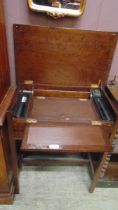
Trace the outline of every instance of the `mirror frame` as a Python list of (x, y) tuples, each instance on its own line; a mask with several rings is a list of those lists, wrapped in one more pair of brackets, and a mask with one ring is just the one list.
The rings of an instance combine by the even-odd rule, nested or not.
[(44, 5), (44, 6), (34, 3), (33, 0), (27, 0), (29, 8), (33, 11), (36, 12), (44, 12), (48, 15), (53, 17), (54, 18), (58, 18), (62, 17), (67, 16), (77, 17), (82, 15), (84, 11), (86, 3), (86, 0), (81, 0), (80, 4), (79, 9), (74, 9), (62, 8), (47, 6)]

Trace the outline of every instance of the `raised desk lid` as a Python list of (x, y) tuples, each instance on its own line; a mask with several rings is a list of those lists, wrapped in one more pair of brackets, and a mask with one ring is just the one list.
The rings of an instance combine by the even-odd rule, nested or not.
[(85, 31), (76, 29), (54, 28), (36, 26), (26, 25), (14, 25), (14, 35), (15, 51), (16, 73), (17, 84), (25, 81), (26, 80), (32, 80), (41, 84), (60, 85), (86, 85), (97, 84), (100, 79), (102, 83), (107, 81), (110, 69), (116, 43), (117, 39), (117, 34), (109, 32), (105, 32)]

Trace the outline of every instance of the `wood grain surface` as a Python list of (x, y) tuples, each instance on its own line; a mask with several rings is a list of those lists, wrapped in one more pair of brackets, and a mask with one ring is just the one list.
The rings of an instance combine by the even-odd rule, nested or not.
[[(60, 151), (61, 152), (97, 152), (108, 151), (112, 148), (111, 147), (107, 138), (107, 137), (103, 131), (102, 127), (98, 126), (84, 125), (55, 125), (57, 124), (49, 125), (41, 125), (37, 126), (28, 126), (25, 130), (24, 137), (21, 148), (22, 150), (31, 151), (41, 151), (56, 152)], [(58, 148), (55, 148), (55, 144), (56, 146)]]
[(36, 26), (26, 25), (14, 25), (14, 39), (15, 51), (16, 71), (16, 75), (17, 83), (22, 82), (25, 80), (31, 80), (41, 83), (39, 84), (73, 85), (89, 85), (93, 83), (98, 83), (99, 79), (103, 83), (107, 81), (108, 76), (117, 39), (117, 35), (113, 33), (107, 32), (84, 31), (76, 29), (53, 28)]
[(82, 100), (70, 98), (64, 98), (48, 97), (44, 99), (38, 99), (34, 97), (32, 100), (30, 108), (28, 115), (29, 118), (34, 118), (40, 120), (45, 120), (49, 121), (51, 120), (56, 122), (57, 121), (61, 121), (61, 120), (74, 122), (78, 122), (79, 118), (81, 120), (99, 120), (100, 118), (96, 111), (96, 109), (94, 103), (93, 104), (92, 100)]

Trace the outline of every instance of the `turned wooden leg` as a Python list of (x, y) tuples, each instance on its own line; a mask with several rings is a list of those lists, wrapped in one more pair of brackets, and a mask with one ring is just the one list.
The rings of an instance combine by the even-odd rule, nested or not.
[(108, 166), (110, 158), (111, 155), (107, 152), (106, 151), (103, 155), (103, 156), (99, 164), (98, 168), (97, 168), (95, 173), (93, 177), (93, 178), (89, 191), (91, 194), (93, 192), (96, 186), (99, 179), (99, 178), (103, 177), (106, 170)]
[[(109, 161), (110, 161), (111, 153), (106, 152), (104, 153), (103, 154), (103, 155), (98, 167), (93, 177), (93, 178), (89, 191), (91, 193), (93, 192), (96, 186), (99, 179), (100, 178), (104, 177), (104, 175), (108, 167)], [(115, 123), (114, 127), (112, 131), (112, 133), (110, 137), (110, 141), (112, 146), (112, 148), (114, 148), (116, 140), (118, 136), (118, 119)]]

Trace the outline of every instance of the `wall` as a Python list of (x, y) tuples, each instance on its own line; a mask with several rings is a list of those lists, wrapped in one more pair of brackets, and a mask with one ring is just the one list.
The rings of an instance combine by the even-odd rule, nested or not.
[[(27, 0), (4, 0), (4, 5), (6, 24), (7, 36), (8, 44), (9, 58), (11, 73), (11, 80), (12, 84), (15, 84), (15, 67), (14, 63), (13, 46), (12, 24), (16, 23), (23, 24), (28, 24), (39, 25), (50, 26), (67, 27), (71, 28), (88, 29), (92, 30), (109, 31), (114, 31), (118, 32), (118, 14), (117, 10), (118, 6), (118, 0), (87, 0), (87, 3), (86, 8), (84, 13), (81, 17), (77, 18), (65, 18), (57, 20), (52, 19), (52, 18), (42, 14), (36, 14), (30, 11), (29, 10), (27, 6)], [(112, 65), (110, 73), (110, 80), (116, 74), (118, 78), (118, 46), (117, 46)]]

